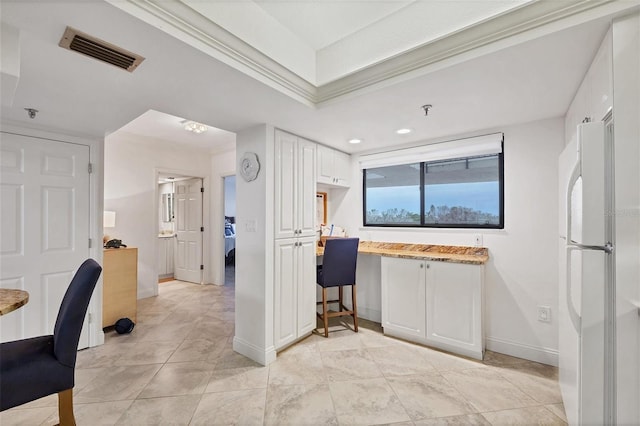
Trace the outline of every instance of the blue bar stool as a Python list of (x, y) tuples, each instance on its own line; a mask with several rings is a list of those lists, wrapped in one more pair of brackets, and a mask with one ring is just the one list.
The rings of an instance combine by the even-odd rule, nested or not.
[[(354, 331), (358, 333), (358, 326), (356, 300), (356, 268), (359, 240), (359, 238), (337, 238), (326, 240), (324, 254), (323, 265), (317, 267), (317, 282), (322, 288), (322, 302), (317, 303), (322, 305), (322, 314), (317, 313), (318, 317), (323, 321), (324, 327), (324, 336), (328, 338), (328, 326), (329, 318), (348, 315), (353, 317), (354, 325)], [(352, 295), (352, 308), (350, 311), (343, 303), (343, 286), (351, 285)], [(327, 287), (339, 287), (339, 296), (338, 300), (327, 300)], [(338, 303), (338, 311), (334, 312), (328, 312), (327, 308), (329, 303)]]

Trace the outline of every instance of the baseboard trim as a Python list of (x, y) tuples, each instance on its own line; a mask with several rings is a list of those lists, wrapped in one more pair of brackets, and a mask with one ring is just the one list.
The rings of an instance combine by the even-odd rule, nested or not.
[(486, 349), (496, 352), (545, 364), (558, 367), (558, 350), (547, 348), (529, 345), (504, 339), (492, 337), (486, 337), (485, 339)]
[(381, 312), (378, 310), (372, 309), (365, 307), (361, 307), (359, 306), (357, 307), (358, 311), (358, 317), (361, 318), (375, 322), (380, 323), (381, 323)]
[(260, 348), (234, 335), (233, 344), (233, 350), (265, 366), (276, 360), (276, 352), (274, 346), (264, 349)]

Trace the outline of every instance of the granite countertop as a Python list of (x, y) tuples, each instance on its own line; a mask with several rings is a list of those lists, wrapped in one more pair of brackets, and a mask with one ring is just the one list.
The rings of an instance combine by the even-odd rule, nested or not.
[[(360, 241), (358, 252), (364, 254), (413, 259), (438, 261), (469, 264), (482, 265), (489, 260), (488, 249), (483, 247), (455, 246), (420, 244), (398, 243), (366, 241)], [(324, 251), (324, 247), (317, 247), (316, 252), (317, 256), (323, 255)]]

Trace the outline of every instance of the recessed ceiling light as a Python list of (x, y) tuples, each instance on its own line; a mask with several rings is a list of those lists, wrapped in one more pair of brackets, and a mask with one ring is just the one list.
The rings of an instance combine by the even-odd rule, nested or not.
[(408, 128), (403, 128), (396, 130), (396, 133), (401, 135), (411, 133), (412, 131), (412, 129)]
[(353, 138), (355, 139), (350, 139), (348, 142), (352, 144), (358, 144), (362, 142), (362, 140), (361, 139)]

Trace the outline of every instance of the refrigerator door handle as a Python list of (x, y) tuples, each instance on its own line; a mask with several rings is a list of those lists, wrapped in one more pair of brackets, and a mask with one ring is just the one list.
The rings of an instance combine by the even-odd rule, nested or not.
[(566, 228), (566, 241), (574, 241), (571, 235), (572, 223), (572, 189), (580, 177), (580, 163), (576, 162), (573, 167), (568, 183), (566, 190)]
[(582, 250), (578, 247), (574, 246), (566, 246), (566, 300), (567, 310), (571, 321), (574, 328), (579, 335), (581, 332), (581, 318), (574, 306), (572, 300), (571, 260), (571, 252), (577, 250)]
[(612, 254), (614, 250), (613, 245), (608, 241), (604, 246), (594, 245), (581, 244), (571, 240), (571, 247), (577, 250), (590, 250), (603, 251), (608, 254)]

